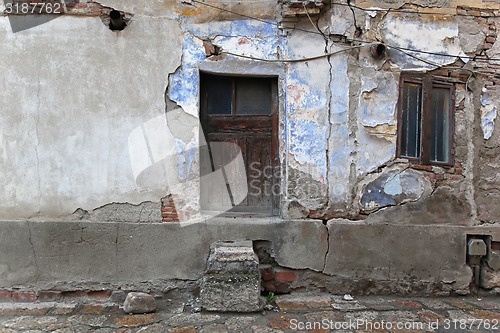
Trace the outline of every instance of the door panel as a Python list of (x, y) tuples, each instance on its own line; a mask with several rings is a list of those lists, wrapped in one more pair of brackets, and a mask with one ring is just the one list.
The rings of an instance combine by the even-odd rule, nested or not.
[[(209, 183), (201, 184), (201, 201), (202, 209), (207, 210), (237, 211), (276, 213), (279, 199), (279, 176), (276, 171), (277, 161), (277, 107), (276, 78), (260, 78), (220, 77), (206, 74), (202, 74), (201, 85), (201, 111), (200, 116), (205, 137), (209, 148), (200, 149), (200, 159), (202, 167), (201, 173), (206, 174), (220, 169), (229, 195), (218, 195), (209, 189), (216, 187)], [(245, 167), (241, 168), (230, 163), (231, 159), (240, 153), (242, 155)], [(225, 148), (220, 151), (215, 151), (210, 143), (229, 143), (233, 145), (217, 145)], [(246, 180), (246, 184), (237, 184), (238, 179)], [(229, 107), (227, 100), (232, 100)]]

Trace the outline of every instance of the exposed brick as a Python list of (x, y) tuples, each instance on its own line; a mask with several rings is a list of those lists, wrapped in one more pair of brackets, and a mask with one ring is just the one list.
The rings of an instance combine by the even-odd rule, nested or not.
[(270, 265), (261, 265), (260, 267), (260, 271), (262, 279), (265, 281), (270, 281), (274, 279), (274, 270), (272, 266)]
[(455, 174), (451, 175), (447, 175), (446, 179), (447, 178), (449, 180), (456, 181), (464, 179), (465, 178), (461, 175)]
[(433, 174), (428, 176), (438, 181), (440, 181), (444, 179), (444, 175), (442, 174)]
[(290, 322), (293, 320), (297, 320), (297, 315), (280, 313), (273, 313), (267, 317), (269, 327), (275, 329), (275, 330), (286, 331), (290, 331)]
[(495, 43), (496, 39), (496, 37), (491, 36), (487, 36), (489, 37), (486, 37), (486, 42), (489, 43)]
[(276, 292), (277, 290), (277, 289), (276, 285), (274, 281), (268, 281), (263, 284), (264, 290), (269, 291)]
[(323, 217), (323, 214), (317, 211), (313, 210), (314, 211), (310, 211), (308, 217), (314, 219), (319, 219)]
[(15, 291), (12, 293), (12, 297), (15, 302), (35, 302), (37, 299), (37, 295), (35, 292), (27, 291)]
[(60, 291), (39, 291), (38, 294), (38, 300), (41, 301), (56, 301), (61, 299), (62, 297), (62, 292)]
[(63, 291), (62, 294), (63, 298), (82, 298), (87, 297), (87, 292), (85, 291)]
[(482, 13), (478, 10), (468, 10), (467, 13), (468, 15), (475, 16), (480, 16), (481, 14)]
[(111, 291), (109, 290), (102, 290), (98, 291), (89, 291), (87, 294), (89, 298), (95, 299), (99, 299), (103, 300), (104, 299), (108, 299), (111, 295)]
[(161, 199), (162, 208), (161, 206), (162, 222), (179, 222), (179, 215), (176, 209), (176, 205), (171, 194)]
[(154, 313), (150, 314), (141, 314), (129, 315), (121, 317), (115, 318), (115, 324), (127, 327), (137, 327), (142, 326), (153, 323), (159, 321), (160, 318), (158, 314)]
[(419, 309), (423, 308), (422, 304), (416, 301), (410, 300), (395, 300), (392, 302), (398, 305), (398, 307), (405, 309)]
[(8, 302), (12, 301), (12, 292), (7, 290), (0, 290), (0, 302)]
[(288, 271), (278, 270), (279, 269), (275, 270), (275, 280), (278, 282), (294, 282), (296, 279), (296, 273), (292, 271)]
[(100, 304), (84, 304), (80, 306), (79, 306), (75, 313), (77, 314), (84, 315), (99, 315), (103, 313), (106, 307)]
[(432, 166), (428, 165), (414, 164), (410, 164), (411, 168), (418, 170), (428, 171), (431, 172), (432, 170)]
[(278, 294), (287, 294), (291, 292), (290, 283), (288, 282), (275, 282), (275, 286), (276, 290), (275, 293)]

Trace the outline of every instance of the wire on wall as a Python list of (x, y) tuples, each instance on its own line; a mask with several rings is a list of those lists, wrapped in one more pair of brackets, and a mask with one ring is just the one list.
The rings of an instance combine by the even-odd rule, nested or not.
[[(349, 7), (352, 9), (356, 9), (361, 11), (368, 12), (394, 13), (409, 14), (429, 15), (438, 16), (451, 16), (474, 17), (482, 17), (482, 15), (476, 15), (458, 12), (454, 13), (435, 12), (429, 11), (422, 11), (407, 9), (396, 9), (390, 8), (386, 9), (380, 8), (364, 8), (353, 4), (349, 2), (348, 3), (344, 3), (336, 1), (330, 1), (329, 4), (333, 5)], [(221, 3), (226, 4), (238, 5), (242, 4), (253, 3), (276, 3), (276, 0), (243, 0), (239, 1), (229, 0), (223, 0), (215, 2), (205, 1), (201, 2), (193, 0), (191, 1), (195, 2), (216, 5)], [(487, 15), (490, 17), (500, 17), (493, 12)], [(453, 8), (446, 8), (449, 9), (455, 9)]]
[[(424, 11), (420, 11), (404, 9), (393, 9), (371, 8), (363, 8), (353, 4), (349, 3), (343, 3), (332, 1), (331, 0), (330, 4), (334, 5), (350, 7), (350, 8), (360, 10), (366, 12), (377, 12), (388, 13), (393, 12), (391, 13), (414, 14), (424, 15), (445, 16), (455, 16), (476, 17), (483, 17), (480, 15), (475, 15), (458, 12), (454, 13), (432, 12)], [(493, 13), (492, 13), (487, 16), (494, 17), (499, 17)], [(448, 9), (453, 9), (452, 7)]]
[[(348, 42), (356, 42), (366, 44), (371, 44), (375, 42), (382, 43), (388, 47), (396, 50), (425, 63), (440, 67), (439, 65), (411, 54), (410, 52), (414, 53), (432, 55), (445, 57), (467, 59), (477, 61), (500, 61), (500, 58), (489, 58), (485, 56), (477, 56), (455, 55), (407, 48), (395, 46), (378, 41), (369, 41), (357, 39), (352, 39)], [(337, 52), (327, 53), (309, 58), (297, 59), (269, 59), (253, 57), (225, 51), (220, 52), (226, 54), (249, 59), (270, 62), (300, 62), (317, 59), (330, 56), (335, 54), (362, 47), (363, 45), (345, 49)], [(257, 21), (275, 26), (279, 28), (280, 27), (279, 23), (262, 19), (223, 8), (212, 4), (212, 3), (196, 0), (191, 0), (194, 2), (215, 9)], [(298, 28), (294, 28), (295, 30), (325, 36), (324, 32), (318, 31), (314, 31)], [(352, 5), (333, 2), (332, 4), (351, 6), (364, 10), (363, 8)], [(400, 10), (389, 10), (392, 11), (402, 11), (406, 13), (421, 13), (416, 11)], [(388, 11), (381, 9), (376, 9), (376, 11)]]
[(326, 53), (319, 55), (310, 57), (294, 59), (269, 59), (250, 56), (235, 53), (227, 51), (221, 51), (221, 53), (248, 59), (260, 61), (269, 62), (287, 63), (302, 62), (314, 60), (323, 58), (339, 54), (345, 52), (364, 47), (366, 45), (355, 45), (357, 46), (352, 46), (338, 51)]

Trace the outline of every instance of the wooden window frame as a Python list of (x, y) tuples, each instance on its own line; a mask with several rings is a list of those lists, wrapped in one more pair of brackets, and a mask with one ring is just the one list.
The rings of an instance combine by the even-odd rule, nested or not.
[[(424, 165), (432, 165), (450, 167), (454, 165), (454, 125), (455, 103), (455, 84), (441, 80), (430, 75), (402, 74), (400, 78), (397, 122), (398, 122), (397, 131), (397, 146), (396, 157), (408, 159), (411, 162)], [(421, 85), (422, 89), (422, 106), (420, 145), (420, 157), (410, 157), (401, 155), (403, 114), (403, 87), (406, 82), (411, 83), (417, 83)], [(432, 92), (434, 88), (444, 88), (450, 90), (449, 115), (448, 156), (448, 162), (432, 161), (430, 157), (431, 145), (432, 113)]]

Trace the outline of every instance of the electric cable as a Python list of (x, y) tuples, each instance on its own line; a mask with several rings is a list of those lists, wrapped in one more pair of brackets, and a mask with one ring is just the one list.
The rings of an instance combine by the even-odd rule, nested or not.
[(222, 50), (221, 53), (252, 60), (268, 62), (276, 62), (287, 63), (302, 62), (314, 60), (322, 58), (331, 56), (363, 47), (366, 45), (358, 45), (356, 46), (351, 46), (347, 48), (338, 51), (332, 52), (310, 57), (294, 59), (272, 59), (262, 58), (244, 55), (231, 52)]
[[(414, 14), (427, 15), (454, 16), (477, 17), (483, 17), (480, 15), (475, 15), (459, 13), (459, 12), (455, 13), (431, 12), (425, 12), (412, 10), (402, 9), (395, 9), (389, 8), (391, 9), (373, 8), (364, 8), (348, 3), (343, 3), (331, 1), (330, 4), (335, 5), (344, 6), (356, 9), (367, 12), (383, 12), (387, 13), (392, 12), (399, 13)], [(497, 15), (493, 14), (488, 17), (500, 17)], [(453, 9), (452, 7), (448, 9)]]
[[(500, 61), (500, 58), (489, 58), (485, 56), (475, 55), (477, 56), (458, 55), (454, 55), (435, 52), (407, 48), (394, 46), (383, 42), (379, 42), (385, 45), (390, 48), (393, 48), (402, 52), (403, 51), (439, 56), (457, 58), (467, 59), (475, 61)], [(265, 20), (248, 15), (229, 10), (224, 8), (213, 5), (211, 3), (197, 0), (192, 0), (193, 2), (236, 15), (275, 26), (280, 28), (279, 23)], [(288, 59), (286, 62), (303, 61), (312, 60), (330, 55), (326, 52), (324, 55), (318, 56), (311, 59)], [(325, 38), (325, 34), (320, 31), (314, 31), (298, 28), (293, 28), (299, 31), (321, 35)], [(349, 42), (359, 42), (369, 44), (378, 42), (378, 41), (368, 41), (356, 39), (350, 39)], [(255, 58), (252, 60), (271, 61), (280, 60), (278, 59), (263, 59)], [(238, 56), (247, 57), (249, 56), (244, 56), (234, 53), (231, 55)], [(354, 5), (342, 4), (346, 6), (351, 6), (358, 7)], [(424, 60), (417, 57), (416, 59), (426, 62)], [(334, 4), (340, 4), (342, 3), (331, 2)], [(309, 20), (313, 23), (311, 19), (308, 14)], [(222, 53), (230, 54), (227, 51)], [(360, 6), (359, 9), (363, 9)], [(414, 13), (420, 13), (419, 11)], [(412, 57), (414, 56), (407, 54)]]
[[(396, 9), (390, 8), (386, 9), (380, 8), (365, 8), (349, 3), (345, 3), (333, 1), (330, 1), (329, 4), (343, 6), (367, 12), (380, 12), (391, 13), (389, 12), (408, 14), (413, 14), (441, 16), (452, 16), (475, 17), (483, 17), (480, 15), (476, 15), (460, 13), (452, 13), (434, 12), (420, 11), (408, 9)], [(222, 0), (217, 2), (205, 1), (201, 3), (204, 3), (216, 5), (221, 3), (228, 4), (233, 4), (260, 3), (275, 3), (275, 0), (243, 0), (237, 2), (233, 0), (228, 0), (226, 1)], [(500, 17), (493, 13), (488, 17)], [(198, 2), (200, 1), (191, 0), (194, 2)], [(487, 10), (492, 10), (488, 8), (484, 8)], [(455, 9), (453, 8), (447, 8), (450, 9)]]
[[(193, 2), (215, 9), (229, 13), (243, 17), (258, 21), (275, 26), (280, 29), (280, 27), (279, 23), (258, 18), (247, 15), (230, 10), (217, 6), (210, 4), (211, 3), (195, 0), (190, 0)], [(298, 30), (303, 32), (317, 34), (317, 35), (321, 35), (322, 34), (316, 31), (312, 31), (295, 27), (294, 26), (294, 30)]]

